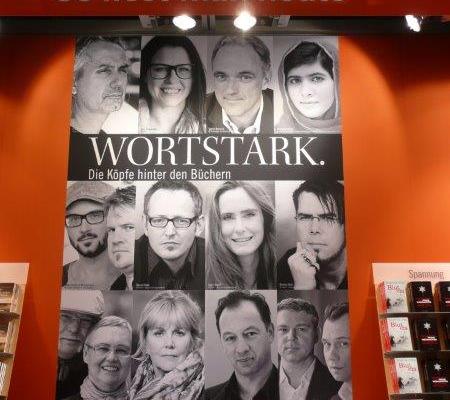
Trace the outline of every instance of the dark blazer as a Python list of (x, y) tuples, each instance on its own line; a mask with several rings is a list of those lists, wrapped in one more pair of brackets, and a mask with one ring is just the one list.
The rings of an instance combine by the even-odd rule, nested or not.
[(329, 400), (332, 396), (336, 395), (339, 389), (341, 384), (335, 381), (327, 368), (317, 359), (316, 360), (315, 367), (313, 372), (307, 393), (306, 400)]
[[(223, 125), (222, 118), (222, 109), (216, 98), (214, 91), (206, 96), (207, 129), (208, 133), (229, 133), (228, 129)], [(274, 130), (273, 105), (273, 91), (270, 89), (266, 89), (262, 91), (264, 105), (261, 118), (260, 134), (273, 134)]]
[(147, 235), (143, 235), (135, 241), (134, 268), (133, 290), (166, 289), (203, 290), (205, 286), (205, 242), (203, 238), (197, 236), (194, 240), (184, 265), (176, 276), (172, 276), (169, 268), (165, 262), (156, 254), (150, 246)]
[[(238, 384), (235, 374), (233, 373), (229, 380), (225, 382), (207, 389), (205, 393), (205, 400), (240, 400)], [(273, 365), (271, 373), (265, 384), (253, 398), (253, 400), (279, 400), (278, 381), (278, 370)]]

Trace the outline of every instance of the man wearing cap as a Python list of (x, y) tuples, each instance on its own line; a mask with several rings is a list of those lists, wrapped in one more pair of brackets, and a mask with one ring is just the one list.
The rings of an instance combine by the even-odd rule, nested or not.
[(59, 332), (58, 353), (58, 366), (56, 396), (56, 400), (63, 399), (78, 392), (80, 386), (87, 374), (87, 368), (83, 361), (82, 354), (83, 345), (90, 330), (98, 321), (101, 317), (104, 311), (104, 301), (102, 293), (97, 290), (80, 290), (62, 289)]
[(108, 290), (121, 273), (112, 265), (107, 252), (107, 241), (106, 226), (103, 207), (105, 199), (114, 192), (114, 188), (109, 184), (102, 182), (88, 181), (90, 182), (76, 182), (69, 187), (67, 193), (65, 224), (68, 237), (73, 248), (77, 251), (79, 256), (78, 260), (64, 265), (62, 283), (64, 287), (91, 289)]

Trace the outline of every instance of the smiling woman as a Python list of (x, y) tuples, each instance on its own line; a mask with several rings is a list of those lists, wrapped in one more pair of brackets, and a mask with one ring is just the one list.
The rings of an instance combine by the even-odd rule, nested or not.
[(254, 182), (234, 181), (227, 181), (216, 190), (209, 212), (209, 235), (207, 247), (207, 284), (209, 289), (268, 289), (274, 287), (274, 209), (271, 197), (266, 192), (263, 187)]
[(180, 134), (204, 132), (205, 117), (204, 108), (204, 101), (206, 89), (205, 74), (200, 57), (193, 43), (186, 37), (155, 36), (142, 48), (141, 59), (141, 73), (139, 111), (139, 133), (173, 133)]

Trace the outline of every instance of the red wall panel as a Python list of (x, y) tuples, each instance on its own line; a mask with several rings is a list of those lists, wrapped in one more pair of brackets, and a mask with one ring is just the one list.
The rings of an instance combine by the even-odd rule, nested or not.
[[(386, 397), (371, 275), (371, 263), (386, 261), (450, 261), (450, 156), (450, 74), (448, 70), (450, 63), (450, 36), (408, 36), (343, 38), (340, 43), (344, 133), (343, 137), (350, 289), (353, 368), (355, 400), (379, 400)], [(18, 349), (10, 391), (10, 400), (39, 399), (54, 399), (60, 274), (63, 243), (63, 221), (68, 149), (68, 135), (73, 49), (72, 39), (64, 37), (0, 37), (0, 175), (0, 261), (31, 263)]]

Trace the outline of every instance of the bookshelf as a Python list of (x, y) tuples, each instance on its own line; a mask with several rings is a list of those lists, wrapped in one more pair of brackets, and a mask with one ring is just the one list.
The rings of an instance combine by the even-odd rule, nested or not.
[[(434, 374), (434, 369), (445, 372), (440, 366), (450, 365), (450, 349), (444, 326), (446, 322), (450, 320), (450, 311), (439, 311), (440, 305), (435, 287), (438, 282), (450, 281), (450, 263), (374, 263), (373, 271), (377, 308), (387, 387), (390, 400), (403, 399), (450, 399), (450, 391), (437, 391), (434, 386), (435, 379), (431, 385), (430, 364)], [(432, 293), (427, 295), (432, 300), (434, 311), (417, 311), (417, 301), (412, 305), (412, 289), (405, 286), (410, 282), (421, 282), (410, 285), (426, 292), (424, 283), (430, 282)], [(427, 331), (435, 323), (436, 331), (428, 336), (422, 336), (425, 324), (428, 324)], [(437, 348), (424, 346), (423, 338), (437, 344)], [(450, 381), (450, 375), (445, 378)]]
[[(0, 351), (0, 362), (3, 367), (0, 367), (0, 400), (7, 399), (14, 362), (14, 358), (16, 350), (21, 318), (24, 297), (27, 280), (28, 270), (28, 264), (24, 263), (0, 263), (0, 329), (4, 328), (3, 334), (6, 334), (2, 351)], [(12, 284), (13, 290), (10, 305), (8, 301), (7, 293), (9, 286), (4, 284)]]

